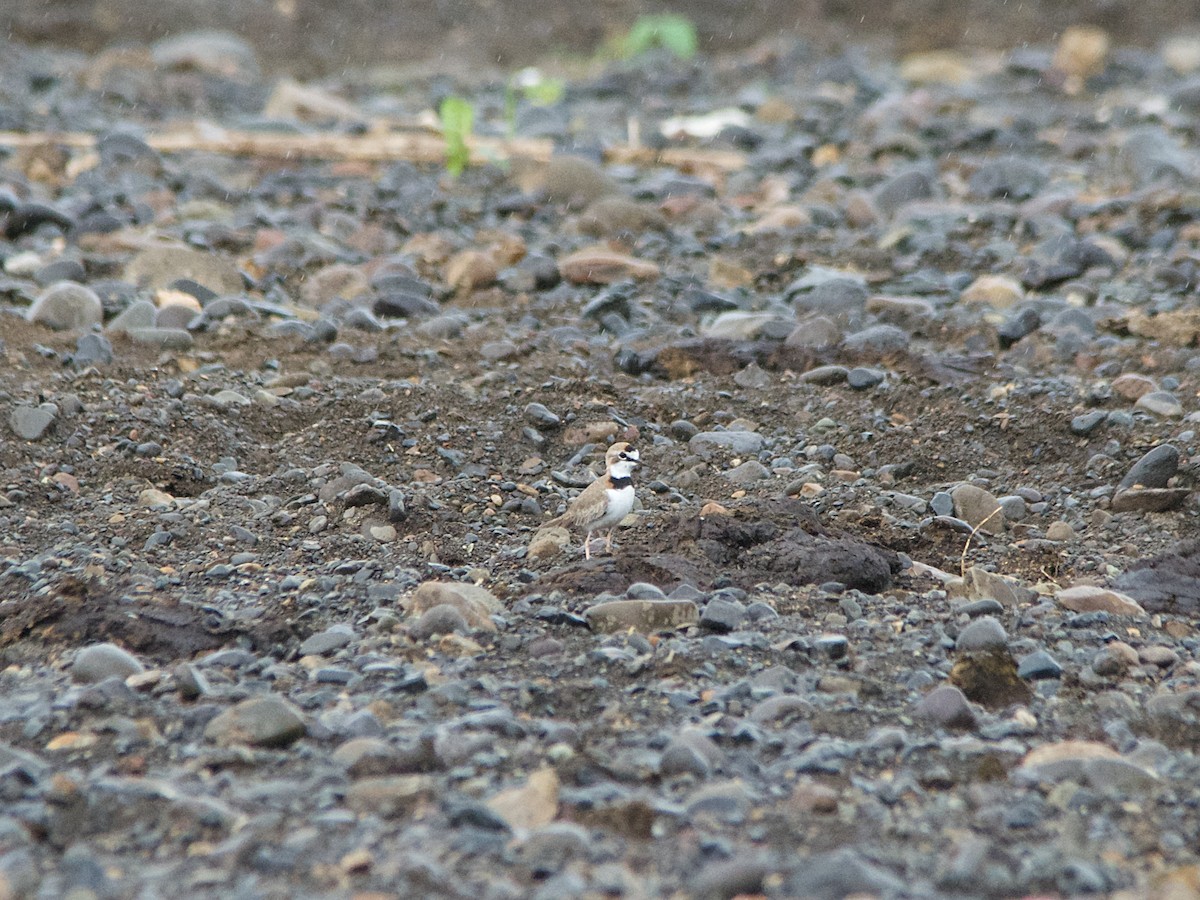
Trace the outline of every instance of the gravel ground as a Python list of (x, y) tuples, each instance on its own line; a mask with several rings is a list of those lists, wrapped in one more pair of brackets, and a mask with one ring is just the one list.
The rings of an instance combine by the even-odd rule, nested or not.
[[(566, 69), (563, 96), (543, 106), (497, 82), (353, 72), (296, 91), (263, 76), (254, 49), (231, 36), (200, 34), (88, 56), (4, 45), (0, 54), (0, 127), (23, 132), (94, 132), (95, 149), (46, 140), (0, 152), (0, 898), (779, 897), (1199, 896), (1200, 545), (1195, 541), (1200, 314), (1197, 310), (1200, 43), (1178, 38), (1157, 51), (1121, 48), (1100, 32), (1070, 31), (1057, 46), (892, 59), (851, 47), (834, 54), (780, 38), (734, 56), (681, 61), (664, 54)], [(418, 122), (453, 89), (472, 99), (478, 134), (551, 140), (560, 152), (550, 162), (472, 165), (457, 180), (432, 163), (268, 159), (152, 148), (152, 137), (180, 121), (357, 139), (386, 121)], [(615, 553), (584, 560), (578, 535), (543, 527), (597, 474), (614, 440), (639, 447), (638, 506), (617, 532)], [(603, 160), (634, 133), (644, 147), (691, 151), (696, 165)]]

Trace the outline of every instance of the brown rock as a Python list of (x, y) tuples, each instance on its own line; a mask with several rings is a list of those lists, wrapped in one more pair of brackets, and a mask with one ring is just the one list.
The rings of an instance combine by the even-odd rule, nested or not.
[(1144, 609), (1131, 597), (1109, 589), (1088, 585), (1076, 585), (1057, 592), (1055, 598), (1059, 605), (1072, 611), (1081, 613), (1102, 611), (1114, 614), (1139, 617), (1146, 615)]
[(594, 201), (577, 219), (576, 226), (581, 233), (597, 237), (617, 236), (626, 233), (639, 234), (645, 231), (664, 231), (667, 227), (667, 221), (661, 212), (652, 206), (621, 196), (610, 196)]
[(539, 529), (529, 543), (527, 550), (527, 558), (532, 562), (538, 562), (555, 556), (570, 543), (570, 535), (567, 529), (559, 526), (553, 526)]
[(514, 829), (532, 830), (548, 824), (553, 821), (557, 813), (560, 782), (555, 770), (547, 767), (537, 770), (530, 775), (525, 785), (499, 792), (487, 802), (488, 807), (497, 814)]
[(987, 534), (998, 534), (1004, 530), (1006, 523), (1005, 516), (995, 496), (990, 492), (976, 485), (965, 483), (958, 485), (950, 492), (957, 516), (971, 526)]
[(1115, 513), (1135, 511), (1140, 512), (1164, 512), (1181, 508), (1191, 495), (1191, 490), (1186, 488), (1135, 488), (1119, 491), (1112, 499), (1110, 509)]
[(198, 283), (220, 295), (239, 293), (243, 287), (242, 278), (235, 265), (227, 259), (212, 253), (181, 246), (164, 246), (145, 249), (136, 255), (125, 267), (124, 278), (141, 286), (154, 290), (167, 287), (177, 279), (189, 279)]
[(498, 267), (492, 256), (486, 252), (475, 250), (466, 250), (458, 252), (447, 262), (445, 270), (445, 280), (452, 287), (461, 292), (468, 292), (491, 285), (495, 282), (498, 274)]
[(374, 814), (386, 818), (396, 818), (410, 815), (433, 794), (435, 786), (432, 778), (425, 775), (394, 775), (365, 778), (355, 781), (346, 789), (345, 800), (347, 807), (357, 812)]
[(300, 297), (304, 304), (315, 309), (336, 298), (352, 300), (366, 293), (370, 286), (367, 278), (359, 268), (337, 262), (308, 275), (300, 287)]
[(598, 604), (589, 608), (584, 615), (593, 629), (602, 632), (613, 632), (633, 630), (645, 633), (672, 630), (697, 623), (699, 616), (697, 605), (690, 601), (670, 600), (617, 600)]
[(973, 566), (965, 572), (964, 587), (964, 597), (968, 599), (992, 598), (1006, 606), (1015, 606), (1032, 601), (1036, 596), (1036, 592), (1015, 578), (987, 571), (977, 566)]
[(402, 605), (411, 616), (419, 615), (434, 607), (444, 604), (457, 608), (472, 628), (487, 631), (495, 631), (496, 627), (490, 616), (501, 611), (504, 605), (489, 591), (482, 587), (470, 584), (429, 581), (420, 585)]
[(577, 284), (607, 284), (628, 279), (639, 280), (651, 280), (660, 276), (660, 269), (656, 264), (644, 261), (631, 256), (603, 248), (593, 248), (576, 251), (560, 261), (560, 271), (567, 280)]
[(1146, 394), (1159, 389), (1156, 381), (1146, 376), (1134, 373), (1125, 373), (1114, 379), (1111, 386), (1114, 393), (1130, 401), (1136, 401)]
[(1072, 26), (1065, 30), (1056, 49), (1053, 61), (1054, 67), (1065, 74), (1081, 80), (1104, 71), (1110, 47), (1110, 36), (1102, 29), (1089, 26)]
[(997, 309), (1007, 309), (1024, 299), (1024, 291), (1019, 282), (1006, 276), (998, 275), (984, 275), (979, 277), (962, 292), (961, 300), (966, 303), (987, 305)]
[(549, 202), (564, 205), (570, 209), (582, 209), (600, 198), (621, 193), (619, 187), (598, 164), (583, 158), (565, 155), (561, 155), (544, 162), (524, 159), (513, 159), (512, 164), (512, 174), (519, 187), (527, 193), (541, 193)]
[(807, 210), (800, 206), (789, 204), (777, 206), (767, 211), (756, 220), (743, 228), (744, 233), (755, 234), (793, 231), (806, 226), (812, 224), (812, 216)]

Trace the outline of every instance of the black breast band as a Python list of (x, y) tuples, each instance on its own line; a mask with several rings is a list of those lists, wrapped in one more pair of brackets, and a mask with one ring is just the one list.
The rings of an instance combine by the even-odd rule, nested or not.
[(611, 485), (612, 489), (619, 490), (627, 487), (631, 487), (633, 483), (631, 476), (627, 476), (623, 477), (611, 477)]

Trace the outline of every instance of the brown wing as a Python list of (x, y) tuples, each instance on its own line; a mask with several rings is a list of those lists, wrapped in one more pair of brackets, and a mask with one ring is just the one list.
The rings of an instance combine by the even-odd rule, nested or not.
[(566, 512), (547, 524), (562, 525), (578, 528), (586, 528), (588, 524), (602, 517), (607, 507), (608, 500), (607, 491), (607, 479), (601, 478), (591, 484), (571, 502)]

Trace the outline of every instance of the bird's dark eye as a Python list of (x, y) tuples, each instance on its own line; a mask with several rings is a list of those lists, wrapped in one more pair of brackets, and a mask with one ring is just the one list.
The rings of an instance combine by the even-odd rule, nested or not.
[(621, 458), (624, 459), (628, 458), (628, 454), (624, 452), (621, 452), (620, 455)]

